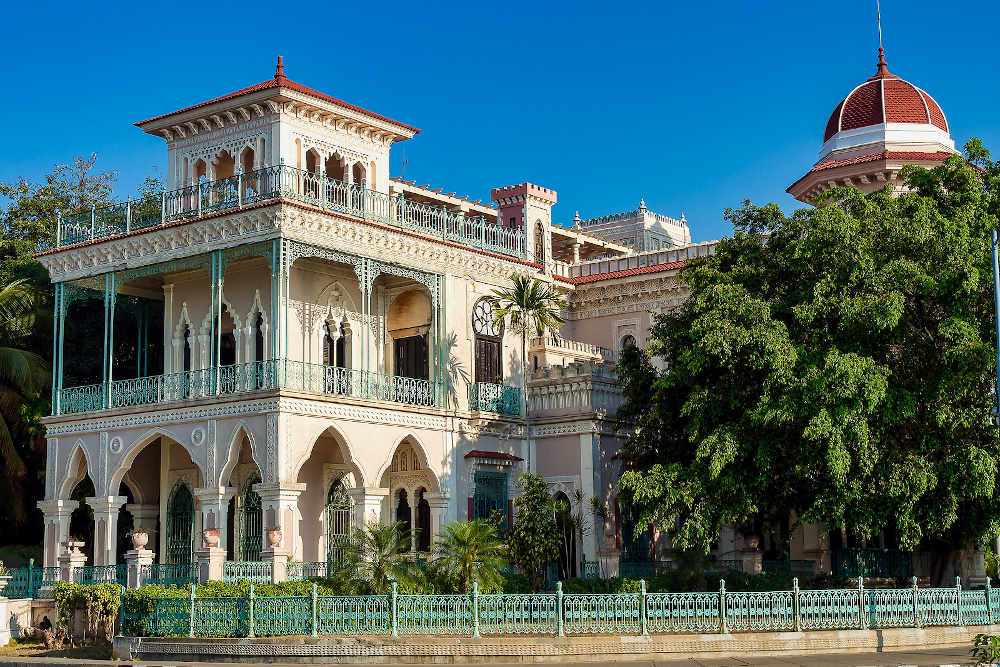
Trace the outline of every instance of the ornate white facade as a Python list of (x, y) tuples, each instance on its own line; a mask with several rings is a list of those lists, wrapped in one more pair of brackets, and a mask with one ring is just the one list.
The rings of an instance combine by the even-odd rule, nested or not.
[[(388, 177), (391, 144), (414, 137), (416, 129), (319, 93), (285, 78), (280, 63), (275, 78), (227, 96), (136, 124), (168, 143), (168, 189), (158, 198), (76, 214), (61, 220), (58, 247), (37, 255), (57, 285), (54, 414), (45, 419), (48, 439), (44, 564), (53, 567), (83, 502), (93, 509), (92, 534), (81, 534), (97, 566), (121, 561), (124, 524), (146, 529), (159, 563), (186, 562), (202, 544), (202, 532), (216, 529), (229, 560), (326, 561), (347, 525), (404, 520), (414, 526), (413, 550), (425, 551), (445, 523), (498, 509), (509, 513), (517, 475), (529, 470), (546, 476), (555, 494), (597, 496), (614, 509), (619, 443), (612, 418), (619, 399), (612, 364), (622, 343), (644, 343), (651, 312), (675, 306), (681, 298), (675, 275), (684, 258), (713, 251), (711, 245), (690, 246), (686, 222), (642, 212), (672, 222), (681, 254), (635, 253), (603, 224), (601, 237), (551, 223), (556, 192), (527, 183), (492, 190), (495, 207)], [(483, 299), (518, 273), (554, 283), (569, 299), (564, 330), (531, 342), (524, 360), (518, 336), (483, 325)], [(575, 558), (615, 564), (622, 538), (615, 511), (587, 532)], [(77, 324), (104, 311), (103, 331), (82, 332)], [(635, 276), (616, 277), (621, 268), (632, 259)]]

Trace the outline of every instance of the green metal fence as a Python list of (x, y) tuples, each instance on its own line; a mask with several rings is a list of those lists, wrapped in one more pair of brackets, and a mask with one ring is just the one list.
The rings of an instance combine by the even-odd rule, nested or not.
[(34, 564), (34, 559), (30, 559), (28, 566), (7, 570), (3, 572), (11, 577), (7, 583), (0, 591), (0, 596), (12, 599), (37, 598), (40, 588), (52, 586), (59, 576), (59, 567), (39, 567)]
[(123, 634), (153, 636), (181, 635), (235, 637), (301, 635), (463, 635), (468, 636), (518, 634), (534, 635), (692, 633), (827, 630), (907, 627), (985, 625), (1000, 621), (1000, 602), (990, 586), (977, 590), (963, 590), (957, 578), (955, 588), (916, 588), (888, 589), (865, 589), (862, 580), (855, 590), (799, 590), (797, 578), (791, 591), (727, 592), (722, 580), (718, 592), (682, 593), (647, 593), (644, 580), (637, 594), (564, 594), (559, 582), (554, 593), (528, 594), (479, 594), (475, 585), (470, 595), (400, 595), (395, 588), (386, 596), (319, 596), (315, 584), (311, 596), (256, 597), (252, 585), (249, 597), (196, 598), (194, 585), (186, 596), (153, 600), (125, 597), (122, 606)]

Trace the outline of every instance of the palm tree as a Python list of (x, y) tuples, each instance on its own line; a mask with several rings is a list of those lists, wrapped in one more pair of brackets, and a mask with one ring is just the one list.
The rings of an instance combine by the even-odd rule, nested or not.
[(526, 351), (528, 332), (535, 332), (539, 337), (557, 329), (565, 321), (560, 312), (566, 303), (557, 293), (553, 287), (534, 278), (515, 274), (511, 276), (513, 287), (495, 289), (492, 295), (487, 297), (494, 309), (494, 318), (498, 327), (507, 324), (511, 330), (521, 335), (522, 359), (522, 393), (521, 402), (522, 416), (527, 417), (525, 408), (528, 364)]
[(392, 583), (396, 582), (404, 591), (412, 590), (420, 578), (416, 571), (415, 563), (409, 557), (411, 535), (403, 522), (398, 521), (392, 524), (383, 525), (372, 522), (361, 529), (353, 532), (343, 550), (343, 556), (337, 564), (333, 576), (345, 583), (346, 587), (356, 594), (385, 595), (391, 592)]
[(478, 582), (480, 590), (484, 592), (498, 592), (502, 590), (503, 578), (501, 572), (506, 565), (505, 550), (494, 525), (484, 520), (461, 520), (448, 525), (442, 535), (438, 548), (435, 566), (449, 581), (456, 583), (459, 590), (464, 593), (471, 592), (473, 582)]
[[(18, 346), (31, 334), (34, 324), (36, 302), (33, 288), (24, 280), (17, 280), (0, 288), (0, 454), (6, 469), (9, 489), (12, 499), (21, 497), (21, 483), (27, 472), (25, 461), (16, 441), (15, 433), (29, 440), (39, 434), (30, 432), (26, 425), (22, 408), (27, 404), (38, 403), (41, 389), (46, 383), (48, 367), (38, 354), (22, 349)], [(23, 520), (26, 511), (23, 503), (13, 502), (11, 507), (17, 521)]]

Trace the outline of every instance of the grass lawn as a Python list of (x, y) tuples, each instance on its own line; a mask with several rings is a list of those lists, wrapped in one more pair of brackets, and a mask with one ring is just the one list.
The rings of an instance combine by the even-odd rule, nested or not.
[(111, 648), (104, 646), (91, 646), (65, 647), (60, 650), (47, 650), (41, 640), (22, 638), (20, 639), (12, 639), (9, 645), (5, 647), (0, 647), (0, 656), (37, 657), (52, 657), (95, 660), (93, 659), (109, 660), (111, 656)]

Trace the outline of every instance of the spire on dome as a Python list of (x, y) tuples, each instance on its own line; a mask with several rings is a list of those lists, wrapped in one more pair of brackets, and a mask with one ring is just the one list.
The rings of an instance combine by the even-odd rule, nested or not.
[(283, 63), (283, 59), (281, 55), (278, 55), (277, 59), (277, 63), (274, 78), (279, 80), (285, 78), (284, 73)]
[(878, 50), (879, 52), (879, 58), (877, 64), (877, 76), (884, 76), (889, 75), (885, 58), (884, 49), (881, 45)]
[(639, 211), (645, 213), (647, 210), (647, 208), (643, 197), (640, 200)]

